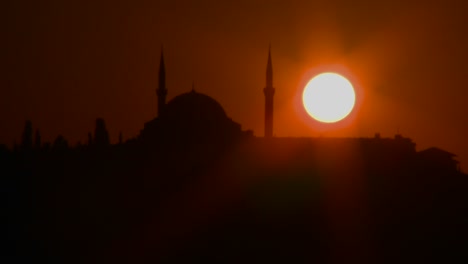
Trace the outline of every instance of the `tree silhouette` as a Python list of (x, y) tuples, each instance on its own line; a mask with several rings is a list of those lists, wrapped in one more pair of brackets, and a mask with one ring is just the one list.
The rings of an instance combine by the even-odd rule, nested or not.
[(88, 132), (88, 146), (91, 146), (93, 143), (92, 135), (91, 132)]
[(40, 149), (42, 144), (41, 139), (40, 131), (38, 130), (36, 130), (35, 137), (34, 145), (35, 149)]
[(25, 123), (25, 125), (22, 136), (21, 147), (22, 150), (25, 151), (31, 150), (33, 145), (33, 141), (32, 137), (33, 135), (32, 122), (29, 120), (28, 119)]
[(109, 144), (109, 134), (106, 128), (104, 119), (100, 118), (96, 118), (96, 123), (94, 135), (94, 145), (99, 146), (108, 146)]
[(56, 150), (60, 151), (68, 149), (68, 143), (65, 138), (61, 135), (60, 135), (54, 140), (53, 147), (52, 145), (53, 150), (58, 151)]

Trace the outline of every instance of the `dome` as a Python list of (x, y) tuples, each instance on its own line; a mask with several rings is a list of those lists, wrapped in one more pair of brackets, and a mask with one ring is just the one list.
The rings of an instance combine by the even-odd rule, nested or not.
[(226, 142), (240, 137), (242, 133), (240, 124), (233, 121), (227, 116), (222, 106), (215, 100), (209, 96), (193, 91), (185, 93), (175, 97), (165, 106), (161, 116), (145, 124), (145, 127), (140, 136), (148, 142), (178, 142), (178, 144), (189, 144), (186, 142), (218, 142), (222, 141)]
[(222, 106), (215, 100), (209, 96), (201, 93), (198, 93), (193, 90), (191, 92), (185, 93), (173, 98), (166, 106), (162, 118), (168, 120), (192, 121), (205, 123), (220, 122), (226, 120), (227, 116)]

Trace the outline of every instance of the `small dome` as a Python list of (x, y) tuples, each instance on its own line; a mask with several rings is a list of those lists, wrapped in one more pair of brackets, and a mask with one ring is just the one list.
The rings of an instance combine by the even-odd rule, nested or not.
[(190, 92), (182, 94), (174, 98), (167, 104), (162, 118), (168, 120), (177, 120), (192, 121), (204, 123), (218, 122), (226, 120), (227, 116), (222, 106), (214, 99), (204, 94), (198, 93), (193, 90)]

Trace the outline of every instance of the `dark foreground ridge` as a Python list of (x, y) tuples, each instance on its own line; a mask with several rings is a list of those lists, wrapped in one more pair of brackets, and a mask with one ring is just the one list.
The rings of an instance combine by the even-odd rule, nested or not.
[(43, 261), (47, 263), (185, 263), (199, 261), (217, 263), (252, 261), (280, 263), (341, 262), (347, 259), (364, 262), (392, 263), (409, 260), (457, 260), (466, 257), (468, 178), (458, 170), (452, 154), (436, 148), (416, 152), (414, 142), (400, 136), (392, 138), (257, 138), (246, 132), (214, 137), (194, 136), (179, 140), (180, 134), (161, 140), (147, 140), (144, 136), (116, 144), (110, 145), (103, 120), (99, 120), (88, 144), (70, 147), (61, 136), (52, 144), (33, 143), (30, 124), (27, 124), (23, 143), (12, 150), (0, 148), (2, 199), (8, 221), (3, 226), (8, 246), (5, 251), (8, 257), (19, 262)]

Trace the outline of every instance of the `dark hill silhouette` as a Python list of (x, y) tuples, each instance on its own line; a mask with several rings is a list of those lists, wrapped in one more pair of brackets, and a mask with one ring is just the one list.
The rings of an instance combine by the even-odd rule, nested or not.
[(394, 263), (412, 259), (420, 261), (459, 259), (464, 257), (467, 230), (466, 221), (468, 177), (450, 166), (433, 169), (434, 159), (425, 160), (424, 152), (415, 152), (413, 141), (403, 138), (266, 138), (248, 137), (227, 145), (204, 141), (178, 147), (164, 142), (149, 149), (141, 138), (106, 147), (87, 145), (70, 148), (60, 136), (50, 149), (42, 148), (31, 151), (1, 149), (2, 180), (8, 217), (7, 230), (10, 256), (28, 261), (41, 259), (49, 263), (86, 263), (91, 261), (120, 263), (175, 262), (239, 262), (249, 260), (278, 263), (291, 262), (342, 262), (344, 258), (370, 262)]

